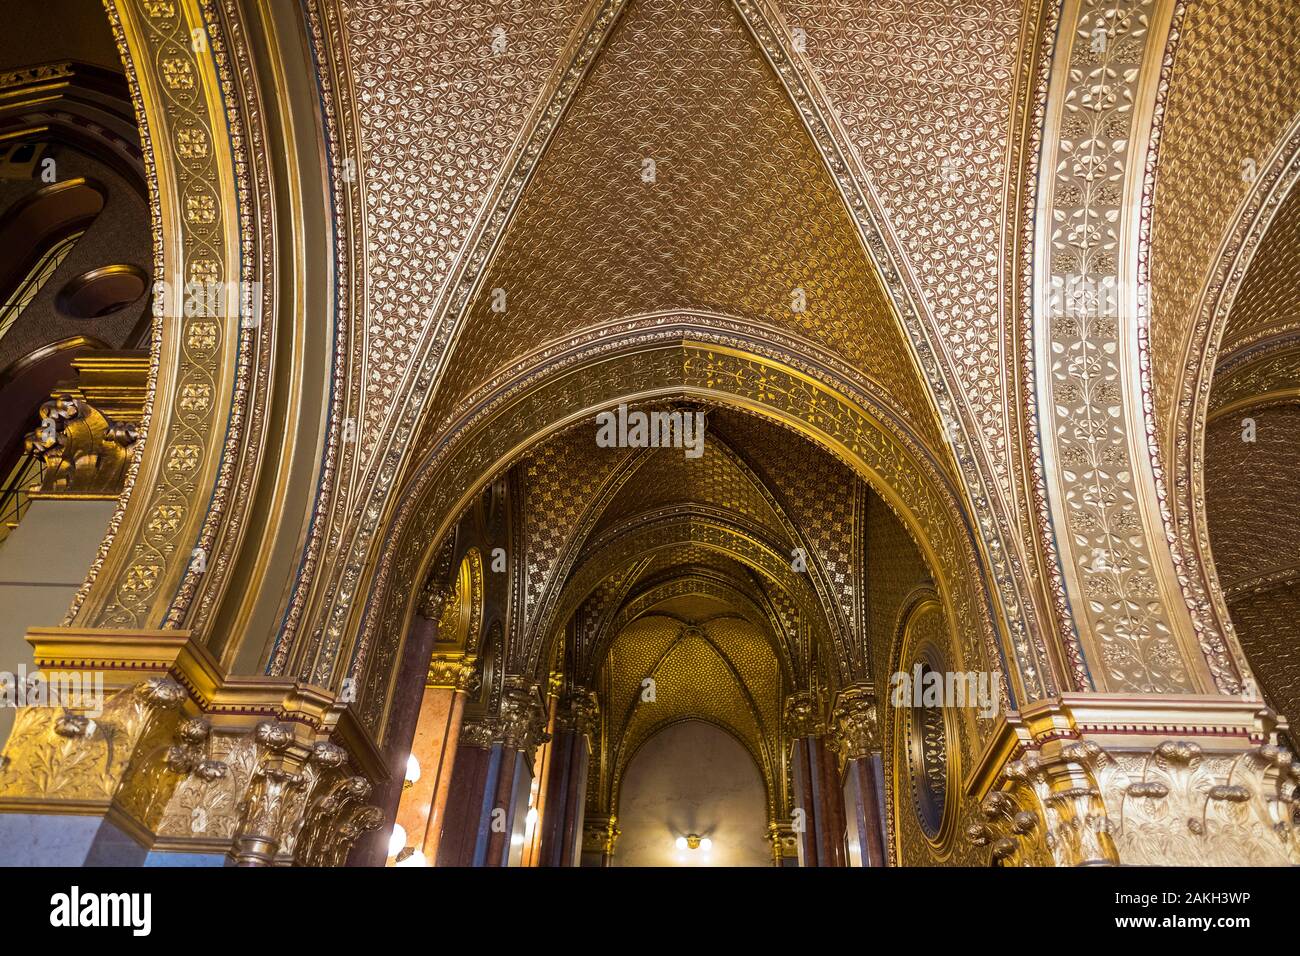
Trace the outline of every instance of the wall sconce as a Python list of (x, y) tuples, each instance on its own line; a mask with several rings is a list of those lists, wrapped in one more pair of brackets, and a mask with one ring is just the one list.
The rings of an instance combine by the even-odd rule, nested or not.
[(411, 754), (408, 758), (403, 786), (404, 790), (409, 788), (420, 779), (421, 773), (421, 767), (415, 755)]
[(693, 833), (683, 836), (679, 836), (676, 841), (676, 846), (678, 850), (684, 850), (688, 849), (692, 850), (701, 849), (706, 853), (710, 851), (712, 847), (712, 842), (710, 838), (701, 836)]
[(388, 857), (396, 857), (406, 846), (407, 835), (405, 829), (399, 824), (394, 824), (390, 837), (388, 847)]

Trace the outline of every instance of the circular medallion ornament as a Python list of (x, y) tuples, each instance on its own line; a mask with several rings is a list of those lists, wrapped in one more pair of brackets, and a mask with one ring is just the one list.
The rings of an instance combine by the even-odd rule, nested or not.
[(949, 768), (946, 717), (943, 706), (926, 701), (924, 696), (928, 687), (937, 685), (941, 692), (943, 675), (925, 662), (918, 668), (913, 667), (913, 675), (920, 675), (920, 687), (914, 689), (914, 705), (908, 708), (905, 722), (906, 732), (905, 742), (913, 803), (923, 831), (930, 840), (937, 840), (941, 831), (947, 798)]

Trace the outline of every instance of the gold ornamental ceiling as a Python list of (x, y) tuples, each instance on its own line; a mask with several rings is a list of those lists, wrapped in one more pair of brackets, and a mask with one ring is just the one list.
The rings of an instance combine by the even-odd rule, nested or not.
[(558, 636), (573, 620), (584, 646), (577, 658), (594, 666), (597, 643), (628, 606), (644, 614), (643, 595), (649, 591), (666, 601), (676, 582), (708, 582), (710, 596), (727, 595), (734, 612), (767, 623), (788, 647), (787, 669), (800, 673), (807, 668), (806, 652), (797, 647), (804, 635), (835, 636), (836, 653), (846, 670), (865, 674), (870, 648), (857, 590), (865, 587), (861, 553), (868, 488), (854, 473), (814, 444), (762, 419), (739, 412), (709, 408), (702, 456), (689, 459), (680, 448), (637, 451), (592, 448), (589, 430), (580, 426), (545, 441), (516, 469), (524, 491), (527, 615), (530, 631)]
[(1273, 152), (1300, 111), (1300, 85), (1283, 80), (1300, 57), (1300, 23), (1291, 0), (1220, 0), (1214, 3), (1188, 5), (1181, 26), (1160, 147), (1151, 248), (1151, 345), (1157, 424), (1163, 454), (1171, 456), (1178, 404), (1192, 384), (1184, 373), (1188, 359), (1199, 365), (1207, 342), (1197, 301), (1210, 280), (1217, 249), (1233, 229), (1233, 220), (1257, 182), (1262, 184)]
[(1250, 264), (1247, 274), (1228, 314), (1218, 357), (1219, 362), (1231, 362), (1241, 351), (1270, 338), (1300, 332), (1300, 191), (1292, 190), (1278, 210)]
[[(661, 729), (684, 719), (702, 719), (729, 730), (743, 741), (763, 771), (768, 790), (770, 811), (780, 786), (778, 781), (780, 726), (783, 686), (780, 667), (767, 639), (752, 623), (732, 615), (724, 602), (698, 597), (673, 602), (675, 609), (693, 612), (686, 621), (664, 613), (662, 607), (628, 625), (614, 640), (604, 664), (602, 683), (606, 742), (600, 776), (605, 806), (616, 806), (619, 779), (639, 746)], [(653, 682), (653, 701), (644, 697), (647, 675)]]
[(763, 528), (778, 542), (787, 543), (783, 522), (773, 509), (773, 504), (751, 477), (743, 471), (733, 452), (712, 434), (706, 436), (704, 454), (698, 458), (686, 458), (679, 449), (661, 449), (644, 456), (632, 475), (605, 509), (592, 532), (597, 536), (634, 516), (677, 505), (700, 504), (726, 513), (741, 515)]
[(532, 348), (615, 319), (673, 309), (691, 309), (756, 319), (831, 349), (881, 385), (910, 422), (939, 447), (930, 412), (899, 327), (833, 180), (781, 85), (728, 0), (635, 0), (623, 14), (583, 82), (529, 184), (455, 347), (436, 404), (444, 412), (494, 372)]

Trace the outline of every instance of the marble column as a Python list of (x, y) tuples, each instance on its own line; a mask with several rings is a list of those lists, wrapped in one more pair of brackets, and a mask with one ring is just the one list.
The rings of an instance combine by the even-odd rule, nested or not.
[(597, 697), (589, 691), (575, 690), (567, 693), (561, 701), (556, 715), (554, 735), (551, 745), (551, 758), (546, 781), (539, 866), (579, 866), (581, 859), (587, 783), (591, 754), (591, 732), (598, 713)]
[(434, 655), (431, 659), (418, 715), (411, 752), (419, 766), (419, 777), (405, 785), (399, 803), (396, 821), (407, 833), (408, 849), (399, 854), (397, 862), (403, 861), (410, 852), (419, 851), (428, 864), (436, 860), (451, 787), (468, 685), (474, 674), (474, 659), (463, 655)]
[(845, 827), (841, 785), (834, 749), (813, 696), (805, 691), (790, 696), (786, 707), (787, 726), (791, 739), (791, 765), (793, 788), (793, 828), (799, 839), (800, 866), (843, 866), (845, 861)]
[(836, 745), (842, 758), (843, 797), (846, 825), (847, 866), (887, 866), (883, 809), (883, 765), (879, 739), (877, 701), (867, 685), (849, 685), (838, 696), (834, 713)]
[(545, 737), (541, 698), (535, 685), (520, 678), (508, 677), (497, 714), (466, 721), (462, 729), (437, 856), (438, 865), (465, 866), (518, 866), (522, 859), (529, 792), (536, 747)]

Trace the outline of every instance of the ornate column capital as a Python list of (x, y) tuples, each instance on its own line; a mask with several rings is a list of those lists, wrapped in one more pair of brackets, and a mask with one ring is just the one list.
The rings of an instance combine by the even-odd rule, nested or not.
[(600, 710), (597, 696), (594, 692), (580, 688), (576, 688), (566, 693), (561, 699), (557, 715), (557, 724), (573, 730), (580, 735), (589, 736), (599, 718)]
[(1076, 695), (1039, 704), (1004, 720), (975, 778), (982, 819), (967, 828), (966, 837), (978, 847), (987, 847), (992, 862), (1001, 866), (1093, 864), (1263, 866), (1300, 864), (1300, 825), (1296, 820), (1300, 768), (1290, 751), (1277, 744), (1275, 714), (1259, 702), (1237, 698), (1155, 697), (1143, 701)]
[(482, 714), (474, 716), (466, 716), (461, 725), (458, 740), (458, 744), (481, 749), (490, 749), (497, 736), (495, 720), (489, 715)]
[[(164, 676), (120, 689), (106, 700), (94, 717), (62, 707), (22, 707), (0, 763), (0, 810), (66, 812), (67, 806), (100, 806), (147, 847), (168, 850), (224, 850), (243, 865), (338, 865), (360, 834), (381, 824), (381, 813), (366, 801), (382, 764), (349, 722), (348, 710), (333, 706), (332, 698), (304, 693), (294, 685), (208, 687), (182, 662), (175, 667), (183, 681)], [(37, 643), (49, 655), (58, 647), (98, 646), (104, 661), (107, 647), (85, 637), (60, 644)], [(119, 651), (122, 664), (161, 650), (130, 646)], [(50, 789), (51, 771), (62, 777), (61, 786)], [(270, 713), (292, 717), (284, 721), (256, 716)]]
[(508, 748), (526, 752), (531, 759), (533, 752), (538, 745), (549, 739), (546, 729), (546, 711), (540, 695), (538, 685), (521, 676), (509, 675), (505, 678), (499, 714), (497, 719), (498, 737)]
[(587, 817), (584, 822), (582, 849), (584, 853), (599, 853), (606, 856), (613, 856), (617, 839), (622, 832), (616, 825), (616, 815)]
[(826, 728), (819, 704), (815, 696), (810, 691), (798, 691), (787, 697), (785, 704), (785, 721), (790, 737), (816, 736), (825, 733)]
[(448, 689), (462, 693), (468, 693), (476, 676), (477, 659), (473, 655), (458, 654), (434, 654), (430, 657), (425, 686), (430, 689)]
[(844, 688), (837, 697), (833, 716), (836, 745), (846, 760), (860, 759), (880, 751), (879, 718), (877, 703), (874, 693), (868, 685), (856, 684)]

